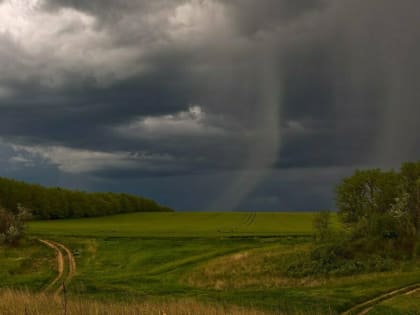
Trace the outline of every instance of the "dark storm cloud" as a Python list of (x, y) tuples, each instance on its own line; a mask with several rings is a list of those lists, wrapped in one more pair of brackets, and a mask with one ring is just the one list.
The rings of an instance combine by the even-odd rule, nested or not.
[(266, 0), (261, 2), (250, 0), (236, 0), (234, 1), (222, 1), (228, 6), (232, 13), (232, 17), (236, 19), (238, 30), (247, 36), (254, 36), (260, 32), (265, 30), (269, 30), (286, 25), (315, 10), (323, 9), (327, 2), (322, 0), (305, 0), (301, 1), (285, 0), (281, 1), (273, 0)]
[[(0, 2), (0, 12), (4, 26), (0, 25), (0, 137), (3, 141), (0, 148), (1, 164), (10, 176), (38, 180), (40, 172), (60, 174), (57, 183), (82, 183), (90, 189), (127, 189), (132, 183), (141, 182), (137, 192), (164, 199), (171, 205), (186, 208), (218, 208), (301, 209), (331, 206), (333, 183), (354, 168), (378, 164), (394, 167), (403, 160), (419, 159), (417, 123), (420, 112), (420, 85), (419, 2), (414, 0), (334, 1), (330, 0), (200, 1), (101, 1), (23, 1), (24, 7), (6, 1)], [(171, 194), (178, 180), (188, 187), (202, 182), (203, 187), (193, 189), (194, 193)], [(300, 187), (306, 187), (306, 198), (300, 198)], [(207, 187), (210, 197), (199, 200)], [(158, 182), (164, 183), (160, 192)]]

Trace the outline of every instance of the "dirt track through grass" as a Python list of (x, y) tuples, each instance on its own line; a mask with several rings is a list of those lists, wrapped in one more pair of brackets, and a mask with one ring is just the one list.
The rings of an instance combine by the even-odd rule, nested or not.
[[(76, 264), (74, 256), (69, 248), (60, 243), (54, 241), (48, 240), (44, 240), (40, 239), (39, 241), (49, 247), (55, 250), (57, 257), (57, 275), (47, 286), (43, 291), (43, 293), (47, 293), (52, 292), (56, 295), (61, 293), (65, 285), (66, 285), (70, 282), (76, 271)], [(67, 259), (63, 259), (65, 255)]]
[(414, 293), (420, 290), (420, 283), (415, 284), (389, 292), (359, 304), (354, 306), (347, 311), (340, 315), (364, 315), (368, 314), (371, 309), (377, 304), (381, 302), (395, 297), (401, 295), (409, 295)]

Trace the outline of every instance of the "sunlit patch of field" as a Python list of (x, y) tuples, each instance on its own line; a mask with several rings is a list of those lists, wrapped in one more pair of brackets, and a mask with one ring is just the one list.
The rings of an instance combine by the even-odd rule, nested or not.
[[(175, 212), (173, 213), (136, 213), (94, 218), (46, 221), (37, 221), (29, 223), (29, 230), (31, 234), (46, 235), (74, 236), (119, 237), (218, 237), (241, 236), (259, 236), (310, 235), (312, 231), (312, 223), (315, 213), (258, 212)], [(338, 226), (338, 219), (334, 216), (334, 226)]]
[[(288, 267), (293, 263), (302, 259), (309, 258), (310, 248), (314, 245), (310, 243), (304, 243), (302, 244), (280, 244), (247, 250), (209, 260), (198, 265), (185, 276), (182, 280), (189, 285), (194, 287), (221, 290), (243, 289), (250, 288), (258, 289), (277, 288), (315, 287), (326, 286), (346, 286), (360, 282), (366, 282), (386, 278), (392, 279), (401, 275), (402, 269), (394, 271), (370, 273), (347, 276), (336, 276), (324, 277), (320, 275), (316, 277), (304, 277), (298, 278), (289, 276), (287, 272)], [(414, 276), (418, 276), (420, 270), (415, 267), (415, 263), (409, 263)], [(404, 271), (409, 275), (409, 270)]]
[(246, 288), (255, 288), (264, 289), (274, 287), (291, 287), (314, 286), (319, 285), (323, 282), (321, 279), (309, 278), (296, 279), (287, 276), (287, 269), (293, 261), (300, 259), (301, 256), (307, 256), (310, 248), (312, 244), (281, 245), (278, 244), (268, 247), (253, 249), (220, 257), (201, 264), (188, 274), (183, 280), (189, 285), (204, 288), (209, 288), (220, 290)]

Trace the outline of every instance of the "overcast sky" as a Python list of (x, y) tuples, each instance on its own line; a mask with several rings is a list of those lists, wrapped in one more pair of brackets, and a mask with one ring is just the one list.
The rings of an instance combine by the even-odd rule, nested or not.
[(334, 207), (334, 186), (358, 167), (397, 167), (402, 161), (420, 160), (420, 134), (418, 126), (420, 115), (420, 1), (416, 0), (159, 0), (147, 1), (123, 0), (0, 0), (0, 175), (48, 185), (90, 190), (121, 191), (143, 195), (180, 210), (314, 210)]

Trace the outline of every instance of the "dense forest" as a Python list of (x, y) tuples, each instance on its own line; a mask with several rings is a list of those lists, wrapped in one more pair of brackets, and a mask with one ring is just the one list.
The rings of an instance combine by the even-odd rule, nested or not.
[(51, 219), (72, 218), (102, 216), (106, 215), (133, 212), (173, 211), (170, 208), (159, 205), (155, 201), (128, 194), (120, 193), (90, 193), (59, 188), (48, 188), (34, 184), (29, 184), (19, 181), (0, 177), (0, 205), (15, 213), (21, 205), (30, 210), (34, 218), (41, 219)]

